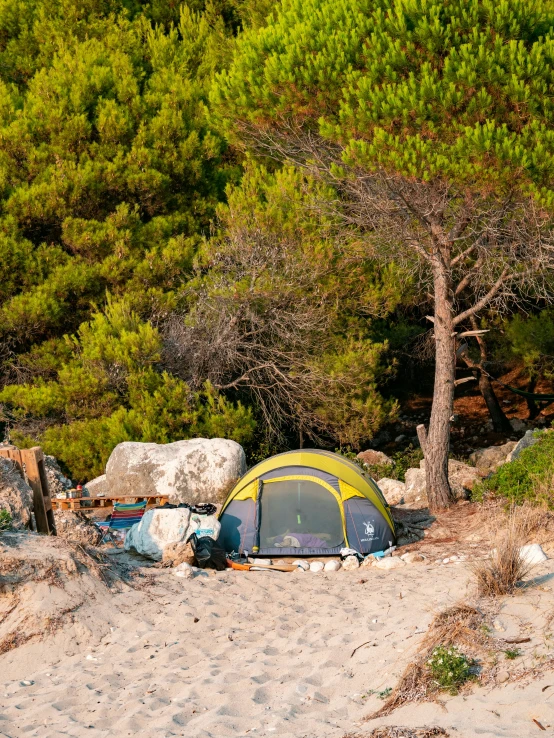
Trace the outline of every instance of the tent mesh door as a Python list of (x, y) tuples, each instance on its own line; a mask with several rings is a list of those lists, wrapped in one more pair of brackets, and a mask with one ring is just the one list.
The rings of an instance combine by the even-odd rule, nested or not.
[(344, 539), (341, 515), (337, 500), (325, 487), (313, 481), (298, 479), (264, 483), (261, 500), (260, 549), (273, 548), (277, 546), (301, 548), (334, 548), (341, 545)]

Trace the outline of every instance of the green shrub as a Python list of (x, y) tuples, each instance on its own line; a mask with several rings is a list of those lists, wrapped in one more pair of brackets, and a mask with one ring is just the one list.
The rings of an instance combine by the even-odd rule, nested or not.
[(517, 648), (513, 649), (507, 649), (504, 651), (505, 657), (508, 660), (513, 660), (520, 656), (521, 656), (521, 650)]
[(12, 517), (9, 511), (5, 509), (0, 509), (0, 532), (10, 530), (12, 527)]
[(493, 474), (476, 487), (473, 492), (473, 499), (480, 500), (488, 496), (506, 498), (516, 504), (521, 504), (527, 501), (534, 503), (545, 503), (550, 508), (554, 508), (554, 492), (552, 486), (554, 478), (554, 432), (541, 432), (539, 441), (534, 445), (522, 451), (519, 457), (513, 461), (502, 466)]
[(475, 662), (463, 654), (458, 648), (453, 646), (449, 647), (439, 646), (433, 650), (431, 658), (427, 662), (432, 677), (435, 682), (441, 689), (445, 689), (449, 691), (453, 694), (457, 693), (460, 686), (473, 677), (472, 668)]

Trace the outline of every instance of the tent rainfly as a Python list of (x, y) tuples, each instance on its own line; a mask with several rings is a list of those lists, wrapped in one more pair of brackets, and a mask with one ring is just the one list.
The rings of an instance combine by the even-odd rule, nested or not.
[(251, 552), (258, 555), (277, 556), (290, 556), (337, 555), (343, 547), (350, 547), (363, 554), (384, 550), (395, 543), (395, 530), (389, 507), (377, 484), (354, 463), (335, 453), (319, 450), (299, 450), (279, 454), (258, 464), (241, 478), (229, 494), (219, 515), (221, 526), (219, 542), (227, 552)]

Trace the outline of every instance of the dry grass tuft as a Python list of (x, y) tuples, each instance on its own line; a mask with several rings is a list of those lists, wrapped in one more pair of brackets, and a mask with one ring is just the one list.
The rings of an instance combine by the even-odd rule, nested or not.
[[(387, 727), (375, 728), (366, 738), (434, 738), (438, 737), (449, 738), (449, 734), (444, 729), (437, 726), (417, 728), (411, 728), (400, 726), (385, 726)], [(343, 738), (360, 738), (362, 737), (351, 734), (343, 736)]]
[(479, 594), (483, 596), (494, 597), (513, 593), (518, 585), (529, 573), (533, 566), (526, 562), (521, 553), (521, 547), (529, 540), (529, 535), (537, 529), (544, 514), (540, 509), (528, 507), (522, 508), (512, 508), (504, 520), (495, 519), (496, 525), (492, 525), (491, 546), (491, 555), (486, 559), (475, 563), (472, 568), (477, 584)]
[(453, 646), (462, 647), (473, 653), (486, 650), (489, 639), (485, 614), (474, 607), (464, 604), (447, 609), (436, 616), (430, 626), (427, 634), (421, 645), (419, 653), (414, 662), (408, 665), (394, 690), (381, 708), (366, 719), (372, 719), (388, 715), (404, 704), (434, 699), (439, 691), (438, 685), (434, 682), (427, 664), (435, 648), (440, 645), (447, 647)]

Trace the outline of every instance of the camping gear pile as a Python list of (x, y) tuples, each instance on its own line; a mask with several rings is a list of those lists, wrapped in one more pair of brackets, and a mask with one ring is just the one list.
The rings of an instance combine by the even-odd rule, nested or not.
[[(218, 517), (212, 504), (171, 504), (148, 510), (129, 531), (125, 540), (125, 548), (165, 563), (164, 548), (187, 564), (191, 551), (198, 568), (293, 571), (309, 568), (297, 562), (284, 561), (281, 557), (335, 557), (329, 568), (322, 562), (314, 562), (313, 571), (355, 568), (369, 559), (375, 560), (393, 552), (396, 542), (395, 529), (388, 504), (375, 482), (356, 465), (343, 457), (327, 451), (301, 450), (277, 455), (260, 463), (244, 475), (229, 493)], [(273, 564), (271, 556), (282, 559)]]

